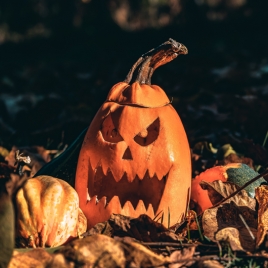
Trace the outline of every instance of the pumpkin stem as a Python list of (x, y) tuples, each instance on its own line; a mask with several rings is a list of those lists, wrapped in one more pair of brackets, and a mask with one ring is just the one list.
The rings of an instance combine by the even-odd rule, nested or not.
[(171, 61), (181, 54), (188, 54), (188, 49), (184, 45), (170, 38), (170, 39), (162, 44), (156, 48), (152, 49), (146, 53), (142, 55), (132, 67), (129, 72), (124, 82), (129, 83), (131, 82), (133, 74), (136, 68), (140, 65), (137, 76), (136, 81), (142, 84), (146, 84), (151, 85), (151, 78), (155, 69)]
[(133, 74), (135, 70), (140, 64), (144, 59), (143, 57), (140, 57), (134, 64), (127, 75), (125, 80), (123, 81), (129, 84), (132, 78)]
[(151, 67), (150, 66), (151, 61), (152, 57), (151, 56), (147, 56), (149, 57), (145, 58), (141, 66), (138, 71), (138, 76), (137, 74), (136, 82), (139, 82), (141, 84), (151, 84), (150, 80), (148, 81), (149, 74), (152, 72), (153, 72)]

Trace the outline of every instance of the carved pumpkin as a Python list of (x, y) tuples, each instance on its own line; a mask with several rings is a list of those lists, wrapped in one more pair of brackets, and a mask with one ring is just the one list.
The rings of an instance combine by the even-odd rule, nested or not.
[[(172, 225), (183, 219), (188, 206), (191, 181), (191, 170), (189, 145), (182, 122), (164, 91), (158, 86), (150, 84), (150, 79), (155, 69), (175, 58), (180, 54), (187, 54), (187, 47), (171, 39), (145, 54), (134, 64), (125, 81), (117, 84), (112, 87), (105, 102), (100, 108), (93, 120), (85, 136), (78, 160), (75, 183), (75, 188), (79, 196), (80, 206), (87, 218), (89, 227), (108, 219), (113, 212), (129, 216), (136, 217), (142, 214), (146, 214), (153, 218), (159, 213), (163, 213), (163, 223)], [(134, 71), (139, 64), (141, 65), (135, 82), (130, 83)]]
[(18, 246), (29, 247), (53, 247), (58, 246), (86, 231), (87, 224), (86, 219), (79, 207), (79, 202), (77, 193), (67, 182), (50, 176), (43, 175), (35, 178), (30, 178), (17, 193), (15, 201), (17, 210), (16, 213), (16, 238)]

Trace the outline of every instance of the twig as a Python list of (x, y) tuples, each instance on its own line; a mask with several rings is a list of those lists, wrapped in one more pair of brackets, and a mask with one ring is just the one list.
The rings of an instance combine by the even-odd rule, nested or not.
[(255, 237), (249, 227), (244, 218), (240, 213), (239, 216), (245, 226), (249, 233), (253, 241), (255, 241)]
[(211, 248), (218, 248), (218, 246), (216, 245), (203, 244), (195, 243), (182, 243), (181, 241), (175, 242), (145, 242), (139, 241), (139, 243), (145, 246), (154, 247), (178, 247), (182, 248), (193, 247), (199, 247), (199, 246)]

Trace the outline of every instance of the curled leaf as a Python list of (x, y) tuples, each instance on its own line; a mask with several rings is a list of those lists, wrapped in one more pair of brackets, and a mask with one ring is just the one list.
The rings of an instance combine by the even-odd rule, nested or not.
[(177, 250), (171, 253), (170, 258), (170, 260), (171, 264), (167, 267), (172, 268), (189, 267), (195, 263), (194, 259), (193, 261), (193, 256), (195, 252), (195, 246), (191, 247), (187, 247), (180, 250)]
[[(224, 203), (216, 207), (208, 209), (202, 214), (202, 226), (204, 231), (204, 235), (213, 241), (226, 240), (230, 243), (231, 248), (234, 250), (244, 250), (253, 251), (255, 246), (255, 240), (257, 232), (257, 224), (255, 207), (256, 203), (255, 199), (249, 197), (246, 191), (244, 190), (232, 197)], [(211, 182), (213, 183), (202, 182), (202, 187), (208, 190), (211, 201), (217, 203), (220, 199), (228, 196), (238, 189), (239, 187), (233, 183), (218, 181)]]
[(122, 237), (126, 236), (134, 238), (137, 240), (145, 242), (170, 241), (176, 241), (180, 240), (180, 237), (160, 223), (153, 220), (148, 216), (144, 214), (139, 216), (138, 218), (133, 218), (119, 214), (112, 214), (109, 220), (105, 222), (97, 224), (86, 233), (85, 236), (95, 234), (105, 234), (113, 237), (115, 236)]
[(203, 213), (202, 220), (202, 224), (205, 236), (209, 238), (210, 240), (215, 241), (227, 240), (233, 250), (238, 250), (253, 251), (255, 247), (255, 240), (257, 232), (257, 227), (256, 212), (252, 210), (248, 207), (242, 206), (236, 206), (234, 202), (226, 203), (214, 208), (208, 209)]
[(268, 229), (268, 186), (264, 185), (263, 185), (260, 187), (256, 188), (256, 198), (259, 205), (258, 210), (258, 227), (256, 243), (256, 247), (259, 247), (263, 242), (267, 233)]
[(20, 252), (14, 251), (13, 256), (10, 262), (8, 267), (11, 268), (18, 268), (16, 267), (24, 268), (33, 267), (40, 268), (47, 267), (48, 263), (49, 265), (53, 258), (52, 254), (51, 254), (45, 251), (45, 249), (37, 248), (38, 249), (34, 249), (27, 252)]
[(61, 262), (67, 264), (68, 267), (75, 267), (79, 266), (88, 267), (152, 267), (163, 265), (169, 263), (169, 258), (157, 254), (140, 244), (132, 241), (119, 241), (104, 235), (97, 234), (73, 241), (58, 251), (55, 257), (55, 262), (60, 260)]

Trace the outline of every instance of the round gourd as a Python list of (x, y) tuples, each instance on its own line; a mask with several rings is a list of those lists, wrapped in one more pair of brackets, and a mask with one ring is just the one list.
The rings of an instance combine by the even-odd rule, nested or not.
[(53, 247), (58, 246), (86, 231), (86, 227), (87, 225), (85, 216), (79, 208), (79, 201), (77, 193), (69, 184), (62, 180), (49, 176), (42, 175), (37, 177), (28, 179), (21, 189), (18, 192), (15, 199), (16, 211), (16, 239), (19, 246), (30, 247)]
[[(120, 82), (112, 87), (105, 102), (100, 108), (89, 127), (84, 139), (79, 156), (75, 182), (75, 188), (79, 196), (80, 207), (87, 218), (89, 227), (108, 219), (113, 212), (129, 216), (136, 217), (142, 214), (146, 214), (153, 218), (159, 213), (163, 212), (163, 222), (166, 226), (175, 224), (183, 219), (188, 206), (191, 182), (191, 166), (189, 144), (181, 120), (164, 91), (159, 86), (150, 84), (150, 80), (154, 70), (158, 67), (170, 61), (179, 55), (187, 53), (187, 47), (171, 39), (169, 41), (143, 55), (133, 66), (124, 82)], [(136, 81), (131, 83), (132, 75), (138, 65), (141, 65)]]
[[(256, 172), (248, 166), (244, 164), (240, 163), (230, 163), (224, 166), (217, 166), (210, 168), (205, 171), (201, 173), (192, 180), (191, 195), (191, 200), (194, 207), (198, 214), (202, 213), (208, 208), (212, 207), (212, 203), (209, 197), (207, 190), (201, 189), (200, 182), (204, 181), (208, 182), (212, 182), (218, 180), (225, 182), (229, 182), (234, 183), (240, 187), (241, 187), (245, 184), (250, 180), (260, 174)], [(250, 197), (254, 198), (255, 194), (255, 188), (261, 185), (260, 184), (266, 182), (262, 177), (255, 182), (251, 183), (248, 187), (244, 188)]]

